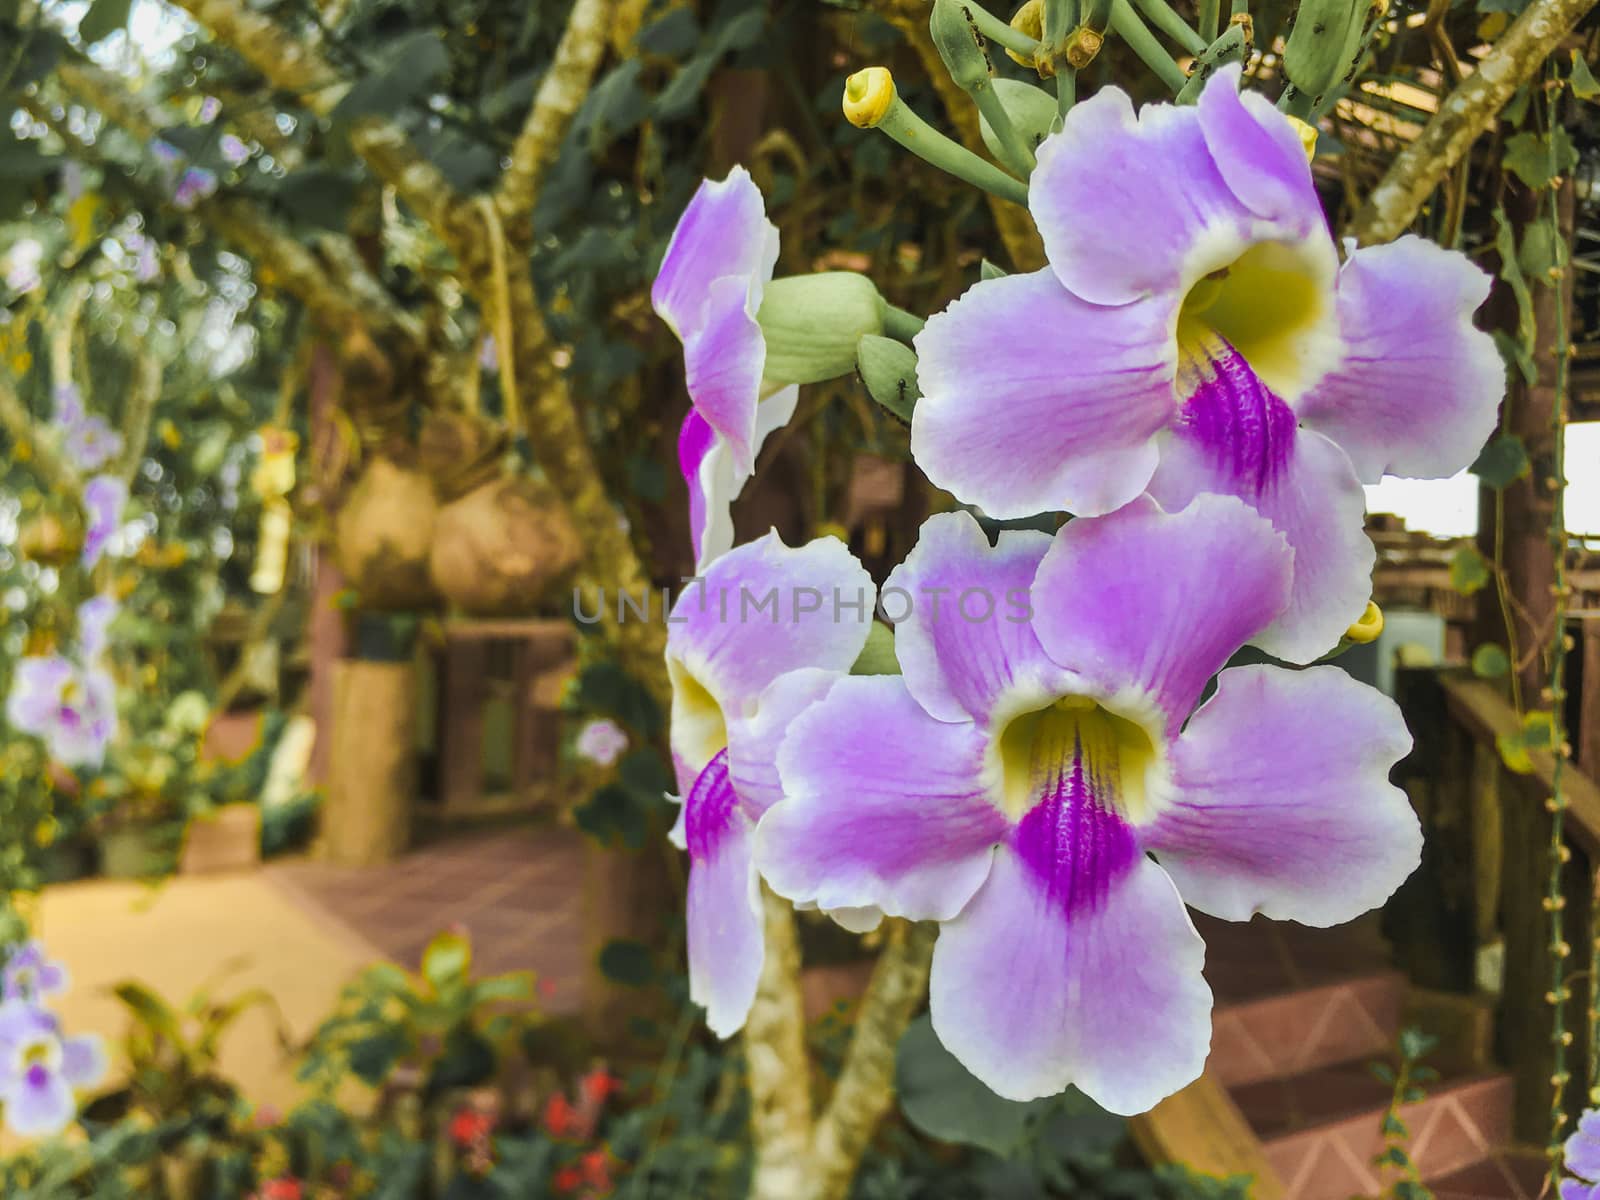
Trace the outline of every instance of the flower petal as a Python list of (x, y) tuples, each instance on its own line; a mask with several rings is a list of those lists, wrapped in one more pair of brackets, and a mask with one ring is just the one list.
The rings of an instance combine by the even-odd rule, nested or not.
[(1472, 326), (1472, 315), (1488, 295), (1490, 277), (1464, 256), (1414, 236), (1405, 236), (1390, 244), (1353, 250), (1338, 277), (1337, 303), (1343, 346), (1342, 361), (1295, 406), (1302, 422), (1333, 439), (1350, 457), (1362, 482), (1375, 483), (1386, 473), (1423, 478), (1447, 478), (1470, 464), (1492, 431), (1505, 389), (1504, 365), (1491, 337)]
[(761, 284), (771, 278), (778, 252), (778, 230), (765, 216), (763, 197), (745, 168), (736, 165), (723, 181), (703, 180), (681, 217), (670, 240), (650, 295), (656, 312), (684, 339), (700, 326), (712, 283), (721, 278), (734, 275), (751, 281), (750, 313), (759, 306)]
[(684, 337), (685, 378), (694, 407), (727, 444), (736, 470), (748, 475), (754, 468), (757, 414), (766, 351), (764, 337), (752, 313), (747, 308), (747, 281), (731, 276), (714, 281), (708, 289), (701, 324)]
[(943, 926), (934, 952), (930, 985), (931, 1017), (942, 1043), (973, 1074), (1002, 1097), (1021, 1101), (1054, 1094), (1073, 1084), (1105, 1109), (1121, 1114), (1141, 1113), (1199, 1076), (1209, 1049), (1211, 995), (1201, 973), (1205, 950), (1170, 879), (1151, 861), (1136, 853), (1119, 879), (1109, 881), (1101, 901), (1066, 914), (1045, 879), (1014, 849), (999, 851), (989, 878), (959, 917)]
[(1423, 835), (1406, 795), (1388, 782), (1390, 768), (1409, 751), (1412, 742), (1394, 702), (1332, 665), (1297, 671), (1265, 665), (1234, 668), (1221, 673), (1215, 695), (1197, 712), (1172, 748), (1173, 793), (1144, 838), (1189, 904), (1216, 917), (1242, 921), (1257, 913), (1319, 927), (1339, 924), (1382, 904), (1418, 865)]
[(36, 1063), (22, 1072), (0, 1095), (6, 1125), (23, 1137), (49, 1136), (60, 1132), (70, 1124), (76, 1111), (71, 1089), (61, 1075)]
[(1038, 572), (1032, 595), (1035, 631), (1052, 659), (1092, 683), (1104, 699), (1130, 692), (1154, 702), (1162, 712), (1169, 735), (1175, 735), (1196, 704), (1206, 683), (1238, 649), (1271, 623), (1288, 601), (1294, 555), (1268, 522), (1231, 496), (1200, 495), (1181, 512), (1169, 514), (1145, 498), (1107, 517), (1071, 520), (1058, 533)]
[(1140, 493), (1156, 463), (1151, 438), (1172, 416), (1175, 351), (1169, 331), (1173, 308), (1154, 303), (1110, 308), (1087, 303), (1067, 292), (1048, 270), (981, 282), (927, 324), (915, 340), (922, 397), (914, 410), (911, 437), (913, 458), (933, 482), (997, 517), (1018, 517), (1059, 509), (1087, 515), (1114, 510)]
[(1332, 650), (1348, 627), (1359, 618), (1369, 598), (1375, 550), (1364, 529), (1365, 495), (1346, 457), (1338, 447), (1315, 431), (1297, 428), (1292, 411), (1257, 379), (1240, 355), (1224, 347), (1217, 360), (1196, 374), (1184, 373), (1193, 388), (1170, 435), (1160, 440), (1161, 460), (1147, 490), (1166, 510), (1177, 511), (1205, 492), (1237, 496), (1271, 521), (1295, 552), (1292, 591), (1284, 612), (1249, 639), (1270, 654), (1295, 662), (1309, 662)]
[[(1313, 190), (1296, 205), (1280, 204), (1282, 180), (1276, 177), (1276, 141), (1269, 137), (1265, 145), (1275, 153), (1269, 165), (1241, 164), (1230, 171), (1245, 197), (1231, 188), (1207, 142), (1206, 124), (1219, 141), (1238, 135), (1240, 119), (1252, 119), (1250, 112), (1225, 112), (1226, 91), (1238, 87), (1235, 75), (1220, 71), (1208, 87), (1209, 119), (1195, 107), (1150, 103), (1136, 116), (1126, 93), (1106, 86), (1068, 112), (1061, 130), (1041, 143), (1028, 197), (1054, 273), (1073, 294), (1093, 303), (1117, 305), (1156, 295), (1176, 305), (1198, 279), (1233, 262), (1251, 244), (1261, 241), (1298, 242), (1317, 234), (1326, 240), (1325, 221)], [(1272, 209), (1258, 214), (1251, 204)]]
[(922, 525), (916, 547), (889, 576), (879, 597), (885, 615), (906, 618), (895, 622), (895, 651), (908, 690), (928, 713), (943, 721), (985, 723), (999, 698), (1020, 691), (1039, 694), (1064, 674), (1045, 654), (1029, 623), (1029, 592), (1039, 564), (1051, 543), (1050, 535), (1034, 531), (1003, 531), (993, 548), (972, 515), (960, 512), (932, 516)]
[[(775, 532), (735, 548), (713, 562), (699, 582), (680, 594), (669, 617), (667, 659), (674, 686), (671, 724), (674, 751), (691, 771), (698, 771), (725, 742), (725, 724), (752, 715), (760, 695), (772, 681), (791, 670), (810, 667), (843, 672), (851, 667), (866, 642), (876, 597), (871, 578), (837, 538), (819, 538), (800, 548), (787, 547)], [(709, 712), (706, 696), (715, 704)]]
[(754, 998), (764, 956), (759, 883), (752, 861), (752, 823), (741, 809), (729, 778), (725, 755), (719, 755), (702, 772), (684, 802), (683, 814), (690, 860), (686, 916), (691, 1001), (707, 1009), (707, 1024), (718, 1037), (728, 1037), (742, 1027)]
[[(726, 445), (695, 408), (690, 409), (679, 432), (679, 466), (688, 489), (691, 536), (698, 570), (703, 572), (711, 562), (731, 548), (735, 537), (730, 508), (750, 476), (737, 471)], [(791, 385), (758, 403), (754, 449), (757, 455), (768, 436), (793, 418), (798, 399), (798, 388)]]
[(1563, 1164), (1568, 1172), (1582, 1176), (1586, 1179), (1600, 1181), (1600, 1112), (1592, 1109), (1581, 1114), (1575, 1132), (1565, 1141)]
[(781, 744), (798, 717), (825, 696), (840, 676), (838, 672), (807, 668), (779, 676), (761, 695), (754, 716), (731, 723), (729, 727), (729, 771), (744, 810), (754, 821), (784, 797), (777, 762)]
[(1288, 120), (1261, 93), (1240, 90), (1241, 65), (1234, 63), (1217, 71), (1203, 89), (1196, 105), (1203, 139), (1222, 178), (1239, 201), (1259, 217), (1310, 232), (1320, 227), (1324, 238), (1328, 237), (1322, 205), (1317, 195), (1304, 146)]
[(827, 909), (871, 907), (913, 919), (949, 919), (962, 909), (988, 873), (994, 844), (1004, 837), (1009, 823), (990, 799), (984, 775), (987, 740), (972, 725), (939, 723), (920, 708), (898, 676), (840, 678), (828, 695), (794, 722), (777, 760), (786, 798), (766, 813), (757, 830), (757, 864), (773, 890), (788, 898)]
[(100, 1037), (91, 1034), (62, 1039), (62, 1047), (61, 1075), (69, 1085), (79, 1088), (93, 1087), (102, 1081), (107, 1071), (107, 1060), (103, 1042)]

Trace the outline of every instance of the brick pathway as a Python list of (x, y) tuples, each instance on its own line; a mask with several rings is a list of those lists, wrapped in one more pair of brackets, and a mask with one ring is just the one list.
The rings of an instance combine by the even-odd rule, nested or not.
[(395, 863), (369, 868), (345, 868), (303, 859), (277, 861), (265, 867), (267, 877), (301, 905), (344, 927), (373, 948), (375, 954), (414, 970), (429, 939), (446, 926), (459, 923), (469, 931), (474, 949), (474, 972), (480, 975), (530, 968), (539, 975), (543, 1006), (551, 1012), (572, 1013), (580, 1006), (584, 953), (581, 916), (584, 837), (575, 831), (547, 828), (499, 830), (454, 836), (412, 851)]

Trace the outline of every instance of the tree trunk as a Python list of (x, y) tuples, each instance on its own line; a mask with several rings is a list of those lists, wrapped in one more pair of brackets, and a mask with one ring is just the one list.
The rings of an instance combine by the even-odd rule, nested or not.
[(414, 658), (403, 661), (340, 660), (334, 667), (335, 705), (331, 776), (322, 815), (321, 843), (324, 856), (335, 864), (357, 866), (392, 861), (407, 847), (416, 787), (417, 668)]

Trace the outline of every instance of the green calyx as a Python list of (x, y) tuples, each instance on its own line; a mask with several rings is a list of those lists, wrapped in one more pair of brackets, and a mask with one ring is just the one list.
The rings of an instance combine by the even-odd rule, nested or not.
[(857, 348), (857, 369), (872, 398), (904, 422), (910, 423), (915, 405), (921, 395), (917, 377), (917, 356), (911, 348), (891, 338), (870, 335), (860, 338)]
[(851, 272), (837, 271), (775, 279), (767, 285), (757, 317), (766, 342), (765, 381), (776, 386), (815, 383), (847, 374), (855, 368), (857, 344), (863, 336), (883, 333), (886, 307), (875, 285), (865, 276)]
[(1326, 94), (1351, 73), (1364, 53), (1372, 32), (1387, 7), (1385, 0), (1303, 0), (1287, 40), (1283, 59), (1285, 75), (1296, 91), (1310, 98), (1310, 107), (1317, 108)]
[[(1031, 164), (1032, 154), (1043, 139), (1050, 133), (1058, 114), (1056, 97), (1035, 86), (1016, 80), (997, 78), (991, 82), (991, 90), (997, 103), (1005, 113), (1014, 138), (1027, 150)], [(986, 146), (997, 157), (1005, 159), (1008, 147), (984, 111), (980, 108), (980, 133)]]

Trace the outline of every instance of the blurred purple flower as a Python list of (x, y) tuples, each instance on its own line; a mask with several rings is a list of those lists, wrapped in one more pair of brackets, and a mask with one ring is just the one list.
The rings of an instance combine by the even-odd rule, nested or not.
[(579, 756), (590, 762), (607, 767), (613, 764), (629, 745), (629, 736), (613, 721), (604, 718), (589, 721), (579, 733), (575, 748)]
[(1600, 1181), (1600, 1166), (1600, 1112), (1591, 1109), (1582, 1114), (1575, 1130), (1564, 1145), (1564, 1168), (1574, 1177), (1562, 1180), (1560, 1186), (1560, 1200), (1600, 1200)]
[(22, 944), (6, 961), (0, 972), (0, 1000), (9, 1001), (20, 1000), (34, 1002), (45, 996), (60, 994), (67, 989), (68, 975), (64, 965), (47, 957), (42, 942), (31, 940)]
[(85, 414), (81, 393), (75, 384), (68, 381), (56, 384), (53, 390), (54, 411), (53, 420), (56, 425), (63, 428), (73, 428), (83, 421)]
[(116, 725), (115, 686), (109, 674), (99, 667), (84, 668), (59, 655), (24, 657), (17, 664), (6, 706), (6, 718), (17, 731), (41, 738), (54, 760), (68, 767), (99, 767)]
[(93, 1086), (104, 1077), (107, 1062), (100, 1039), (92, 1035), (65, 1038), (53, 1013), (23, 1000), (9, 1000), (0, 1004), (0, 1100), (6, 1125), (23, 1137), (49, 1136), (63, 1131), (71, 1122), (77, 1109), (73, 1089)]
[(173, 193), (173, 203), (179, 210), (187, 211), (193, 208), (197, 203), (213, 194), (217, 188), (217, 178), (213, 171), (201, 167), (187, 167), (179, 178)]
[(104, 419), (96, 415), (84, 415), (79, 401), (79, 420), (62, 424), (65, 435), (63, 448), (67, 456), (77, 469), (84, 472), (95, 472), (120, 454), (123, 447), (122, 438)]
[(117, 603), (111, 596), (101, 594), (81, 604), (77, 610), (78, 632), (78, 644), (83, 661), (94, 662), (108, 647), (108, 628), (118, 611)]
[(250, 147), (242, 140), (233, 134), (223, 134), (219, 142), (219, 150), (224, 160), (233, 166), (239, 166), (251, 157)]
[(212, 96), (207, 96), (202, 101), (199, 116), (200, 123), (209, 124), (215, 120), (220, 113), (222, 108), (221, 100)]
[(128, 485), (121, 479), (108, 475), (94, 477), (85, 487), (83, 498), (88, 524), (82, 555), (84, 568), (92, 568), (104, 552), (108, 543), (120, 526), (123, 510), (128, 498)]

